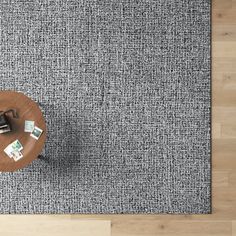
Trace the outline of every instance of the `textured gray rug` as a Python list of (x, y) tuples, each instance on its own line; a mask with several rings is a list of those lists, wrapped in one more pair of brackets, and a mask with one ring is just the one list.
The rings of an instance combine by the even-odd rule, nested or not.
[(9, 0), (2, 0), (0, 4), (1, 8), (1, 29), (0, 86), (2, 90), (20, 90), (40, 103), (47, 119), (48, 131), (48, 140), (44, 152), (45, 160), (36, 161), (28, 167), (18, 172), (0, 174), (0, 213), (209, 213), (211, 209), (210, 124), (210, 0), (159, 0), (143, 1), (131, 0), (113, 1), (109, 0), (99, 1), (54, 0), (50, 1), (30, 0), (25, 1)]

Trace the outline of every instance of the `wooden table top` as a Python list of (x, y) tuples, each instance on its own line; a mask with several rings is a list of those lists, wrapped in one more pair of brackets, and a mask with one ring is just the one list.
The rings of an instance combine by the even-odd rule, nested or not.
[[(23, 168), (28, 165), (34, 160), (37, 159), (43, 148), (44, 144), (46, 140), (46, 124), (42, 113), (38, 105), (33, 101), (22, 93), (10, 91), (0, 91), (0, 110), (3, 111), (12, 108), (16, 109), (19, 119), (13, 118), (11, 114), (6, 114), (9, 118), (12, 127), (12, 131), (4, 134), (0, 134), (0, 172), (11, 172)], [(4, 149), (11, 143), (16, 140), (17, 138), (23, 146), (22, 155), (23, 153), (23, 158), (15, 162), (14, 159), (9, 157), (5, 154)], [(40, 128), (44, 131), (38, 141), (31, 137), (29, 133), (24, 132), (25, 119), (26, 120), (34, 121), (36, 126)]]

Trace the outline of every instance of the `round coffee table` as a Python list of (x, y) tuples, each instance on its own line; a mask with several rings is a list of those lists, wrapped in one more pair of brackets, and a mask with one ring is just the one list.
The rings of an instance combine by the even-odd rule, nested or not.
[[(12, 172), (25, 167), (30, 164), (33, 160), (37, 159), (43, 148), (44, 144), (46, 140), (46, 124), (42, 113), (38, 105), (33, 101), (22, 93), (10, 91), (0, 91), (0, 111), (4, 111), (11, 108), (15, 108), (18, 115), (18, 119), (14, 118), (9, 114), (8, 117), (12, 127), (12, 131), (4, 134), (0, 134), (0, 172)], [(13, 158), (8, 157), (4, 150), (8, 145), (18, 139), (23, 147), (22, 153), (24, 157), (19, 160), (15, 162)], [(39, 139), (37, 140), (30, 136), (30, 133), (24, 132), (25, 120), (34, 121), (36, 126), (43, 130), (43, 132)]]

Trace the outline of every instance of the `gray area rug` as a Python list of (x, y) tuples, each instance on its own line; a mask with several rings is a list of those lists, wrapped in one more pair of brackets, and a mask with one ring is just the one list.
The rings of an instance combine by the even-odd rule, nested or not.
[(210, 107), (210, 0), (155, 0), (143, 1), (131, 0), (113, 1), (109, 0), (99, 1), (50, 0), (45, 1), (35, 0), (20, 1), (14, 0), (1, 0), (0, 89), (5, 90), (14, 90), (21, 91), (39, 103), (46, 117), (48, 129), (48, 140), (43, 154), (45, 159), (36, 161), (26, 168), (16, 173), (0, 173), (0, 213), (211, 213)]

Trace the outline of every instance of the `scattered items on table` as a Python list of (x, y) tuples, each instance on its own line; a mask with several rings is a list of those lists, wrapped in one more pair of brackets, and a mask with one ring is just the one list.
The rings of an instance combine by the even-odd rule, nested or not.
[(30, 135), (32, 137), (37, 140), (38, 140), (43, 132), (43, 130), (35, 126), (34, 129)]
[[(23, 150), (23, 147), (19, 140), (18, 139), (16, 140), (7, 146), (4, 150), (4, 151), (9, 157), (14, 159), (14, 161), (17, 161), (24, 157), (21, 151)], [(30, 136), (37, 140), (38, 140), (43, 132), (43, 130), (36, 126), (34, 121), (26, 120), (25, 119), (25, 123), (24, 132), (26, 132), (30, 133)], [(1, 127), (4, 128), (6, 127)]]
[(38, 140), (43, 132), (43, 130), (36, 126), (35, 127), (35, 123), (34, 121), (26, 120), (25, 121), (25, 125), (24, 130), (25, 132), (29, 132), (31, 137), (32, 137), (37, 140)]
[(34, 130), (35, 124), (35, 122), (33, 121), (25, 120), (25, 123), (24, 132), (29, 132), (30, 133)]
[(15, 140), (15, 141), (8, 145), (4, 150), (4, 151), (9, 157), (14, 159), (16, 161), (20, 160), (23, 156), (24, 155), (20, 152), (23, 150), (23, 147), (19, 140)]

